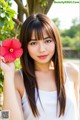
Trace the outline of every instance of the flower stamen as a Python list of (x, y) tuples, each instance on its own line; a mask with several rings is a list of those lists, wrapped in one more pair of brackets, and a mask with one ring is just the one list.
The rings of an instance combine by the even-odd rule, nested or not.
[(10, 48), (9, 51), (12, 52), (14, 51), (13, 48)]

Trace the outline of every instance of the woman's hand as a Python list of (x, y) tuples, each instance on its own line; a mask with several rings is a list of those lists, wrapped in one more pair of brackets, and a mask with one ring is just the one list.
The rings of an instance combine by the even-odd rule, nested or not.
[(0, 67), (5, 74), (7, 73), (11, 74), (9, 73), (14, 73), (15, 67), (14, 62), (8, 63), (6, 62), (4, 57), (2, 56), (0, 56)]

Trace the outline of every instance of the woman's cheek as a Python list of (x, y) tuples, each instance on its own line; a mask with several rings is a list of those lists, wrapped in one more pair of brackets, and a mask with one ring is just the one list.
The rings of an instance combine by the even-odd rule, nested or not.
[(51, 44), (49, 47), (50, 52), (51, 51), (55, 51), (55, 44)]
[(30, 56), (34, 56), (32, 55), (36, 54), (37, 50), (34, 48), (28, 47), (28, 51)]

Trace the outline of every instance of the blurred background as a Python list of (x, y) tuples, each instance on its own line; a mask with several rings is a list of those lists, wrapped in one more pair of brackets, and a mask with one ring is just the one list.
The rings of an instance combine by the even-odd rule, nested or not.
[[(61, 0), (25, 0), (0, 0), (0, 46), (2, 42), (2, 41), (6, 39), (7, 38), (15, 38), (19, 39), (19, 35), (21, 27), (25, 19), (27, 19), (28, 16), (34, 13), (36, 13), (40, 12), (45, 14), (52, 19), (52, 20), (56, 25), (58, 28), (60, 32), (63, 48), (64, 60), (65, 62), (69, 62), (73, 63), (78, 67), (76, 68), (80, 69), (80, 7), (79, 0), (72, 0), (74, 1), (67, 0), (67, 4), (65, 0), (64, 1), (64, 2)], [(0, 111), (2, 107), (3, 95), (2, 97), (3, 93), (3, 73), (0, 68)], [(20, 62), (18, 58), (15, 62), (16, 70), (20, 68)]]

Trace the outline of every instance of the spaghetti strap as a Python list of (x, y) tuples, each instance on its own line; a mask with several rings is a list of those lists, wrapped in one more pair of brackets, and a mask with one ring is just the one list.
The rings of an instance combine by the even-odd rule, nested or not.
[(23, 78), (22, 70), (21, 69), (19, 70), (22, 77)]
[(65, 75), (65, 88), (68, 92), (68, 93), (73, 90), (74, 86), (74, 84), (73, 79), (72, 81), (67, 72), (66, 65), (64, 69)]
[(67, 85), (71, 84), (70, 85), (72, 84), (73, 87), (74, 82), (73, 84), (73, 79), (72, 81), (67, 71), (66, 65), (65, 64), (64, 69), (65, 81), (66, 86)]
[(66, 67), (64, 67), (65, 75), (65, 77), (69, 79), (69, 77), (67, 72)]

